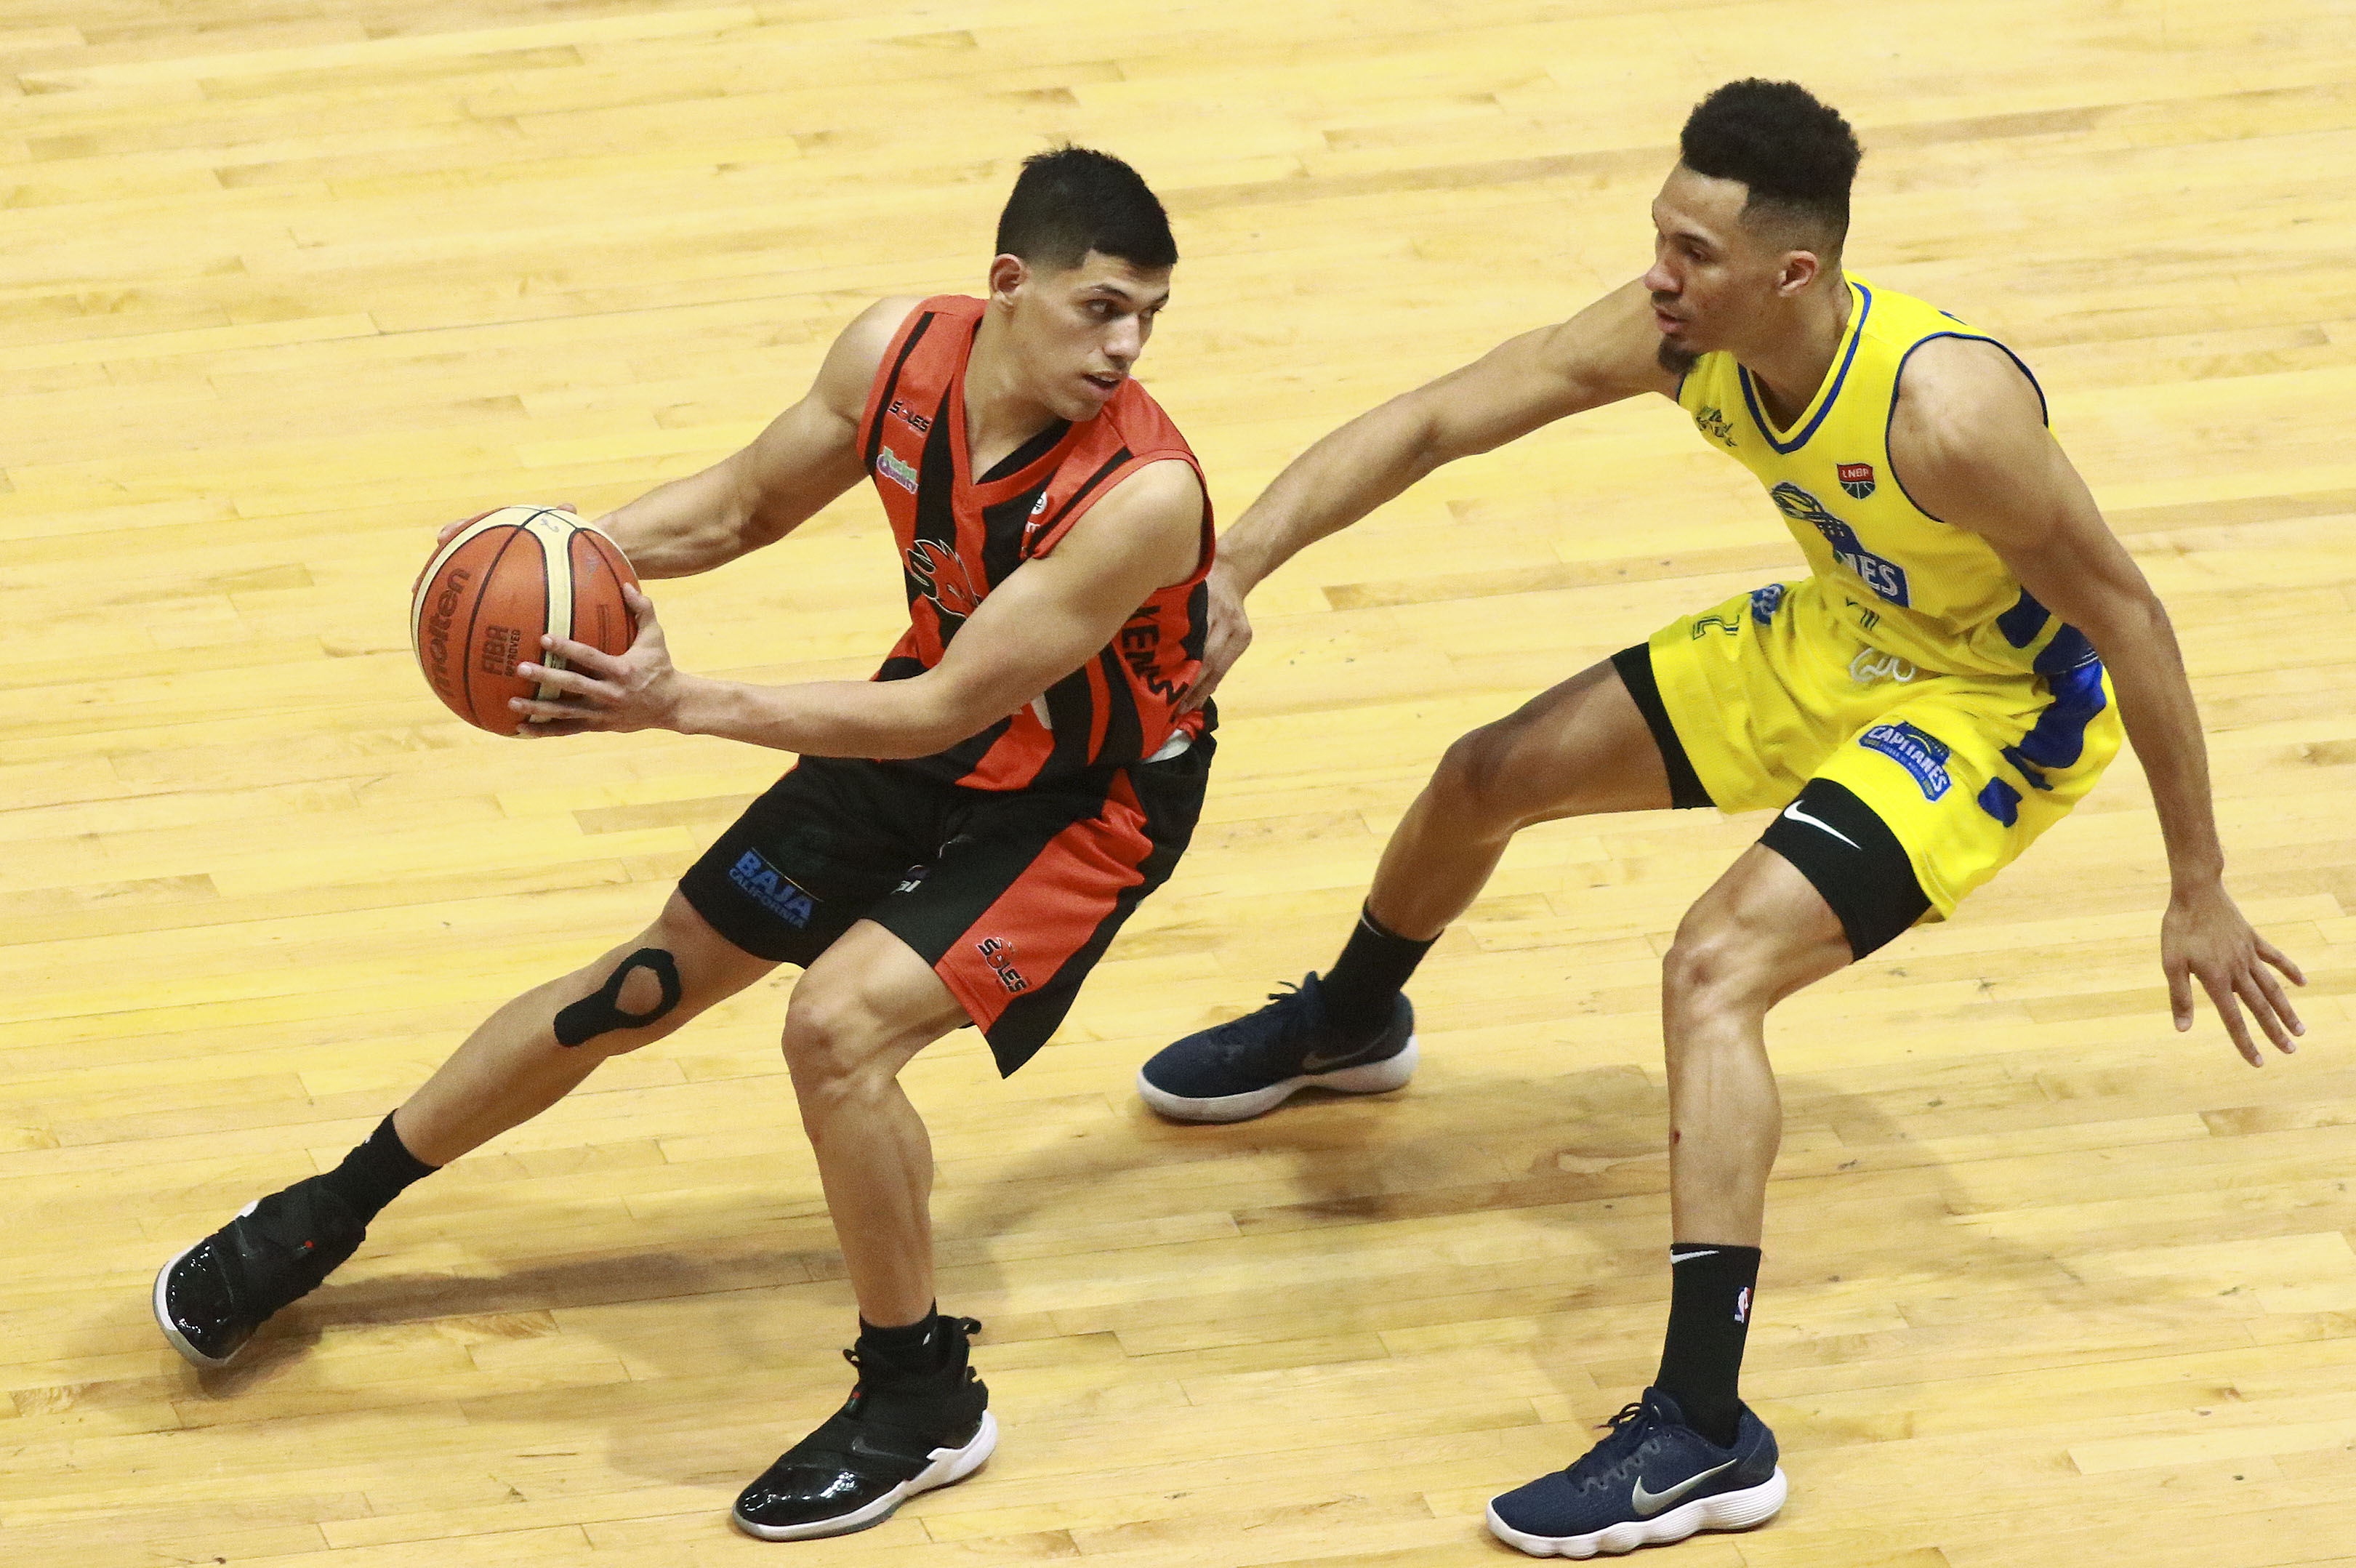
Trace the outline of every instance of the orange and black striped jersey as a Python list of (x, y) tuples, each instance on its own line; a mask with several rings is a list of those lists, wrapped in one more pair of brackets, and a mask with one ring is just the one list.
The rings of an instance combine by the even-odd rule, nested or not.
[[(905, 574), (910, 624), (875, 678), (905, 680), (935, 666), (969, 616), (993, 587), (1029, 560), (1047, 554), (1090, 508), (1141, 466), (1174, 458), (1201, 468), (1178, 429), (1141, 385), (1129, 379), (1099, 413), (1082, 423), (1055, 422), (983, 476), (973, 475), (966, 445), (964, 375), (986, 305), (977, 298), (947, 295), (927, 299), (909, 316), (884, 357), (859, 431), (865, 463), (890, 520)], [(1207, 709), (1180, 716), (1176, 710), (1199, 673), (1206, 626), (1206, 578), (1215, 548), (1206, 500), (1198, 564), (1188, 579), (1153, 593), (1129, 618), (1113, 641), (1025, 707), (942, 753), (906, 765), (968, 787), (1001, 791), (1150, 757), (1179, 736), (1201, 733), (1212, 721)]]

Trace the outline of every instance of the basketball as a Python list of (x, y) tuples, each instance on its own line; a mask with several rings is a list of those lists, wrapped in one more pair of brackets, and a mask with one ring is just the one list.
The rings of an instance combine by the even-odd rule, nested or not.
[(569, 511), (533, 506), (509, 506), (477, 517), (436, 550), (418, 580), (412, 597), (412, 643), (428, 683), (447, 707), (468, 723), (491, 733), (513, 736), (525, 721), (507, 706), (511, 698), (561, 696), (556, 688), (517, 676), (519, 660), (562, 669), (562, 659), (541, 649), (542, 633), (580, 641), (609, 653), (626, 652), (637, 635), (637, 621), (623, 599), (623, 585), (638, 580), (614, 540)]

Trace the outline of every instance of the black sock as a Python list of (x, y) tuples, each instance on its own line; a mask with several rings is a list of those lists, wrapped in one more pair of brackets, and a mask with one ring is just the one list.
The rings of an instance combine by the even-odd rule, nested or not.
[(903, 1326), (882, 1327), (869, 1323), (862, 1316), (857, 1347), (862, 1359), (872, 1359), (894, 1371), (916, 1375), (937, 1372), (948, 1365), (953, 1354), (952, 1337), (934, 1305), (918, 1321)]
[(1358, 922), (1332, 970), (1321, 977), (1319, 988), (1328, 1016), (1345, 1033), (1375, 1033), (1390, 1021), (1396, 997), (1437, 938), (1420, 940), (1398, 936), (1384, 927), (1363, 907)]
[(1732, 1445), (1740, 1416), (1738, 1383), (1761, 1256), (1759, 1248), (1679, 1242), (1671, 1247), (1673, 1294), (1662, 1362), (1655, 1383), (1676, 1402), (1689, 1426), (1720, 1447)]
[(392, 1115), (389, 1114), (366, 1141), (356, 1147), (337, 1168), (314, 1179), (341, 1199), (364, 1226), (371, 1222), (383, 1208), (409, 1186), (440, 1167), (425, 1165), (408, 1151), (395, 1132)]

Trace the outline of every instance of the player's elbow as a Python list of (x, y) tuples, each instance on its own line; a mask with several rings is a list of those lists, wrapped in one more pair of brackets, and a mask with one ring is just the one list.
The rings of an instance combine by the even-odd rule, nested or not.
[(2147, 584), (2138, 581), (2100, 596), (2095, 602), (2078, 607), (2077, 613), (2067, 618), (2083, 633), (2100, 656), (2114, 664), (2123, 657), (2132, 660), (2140, 649), (2174, 647), (2173, 623), (2164, 604)]

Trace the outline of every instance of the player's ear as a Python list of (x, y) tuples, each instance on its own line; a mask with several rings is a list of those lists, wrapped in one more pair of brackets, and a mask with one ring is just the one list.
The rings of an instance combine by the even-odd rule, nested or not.
[(1030, 276), (1030, 269), (1022, 258), (1007, 253), (995, 257), (990, 269), (989, 279), (992, 303), (1009, 308), (1012, 306), (1015, 295)]
[(1802, 293), (1822, 272), (1821, 259), (1812, 252), (1796, 250), (1785, 253), (1777, 279), (1776, 290), (1781, 296), (1791, 297)]

